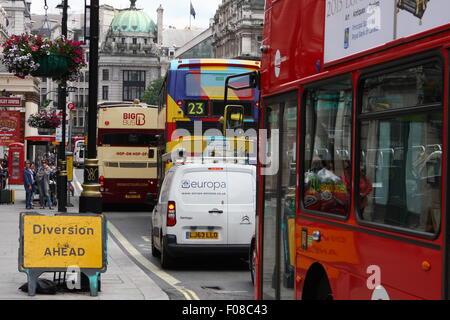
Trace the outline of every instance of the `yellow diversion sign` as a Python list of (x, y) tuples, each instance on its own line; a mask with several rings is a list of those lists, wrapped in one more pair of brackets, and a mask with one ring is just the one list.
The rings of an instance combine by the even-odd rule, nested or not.
[(62, 215), (48, 216), (44, 215), (21, 213), (21, 243), (22, 263), (21, 267), (24, 269), (37, 268), (46, 268), (50, 270), (75, 266), (81, 269), (103, 269), (105, 265), (104, 261), (105, 231), (105, 223), (103, 215)]

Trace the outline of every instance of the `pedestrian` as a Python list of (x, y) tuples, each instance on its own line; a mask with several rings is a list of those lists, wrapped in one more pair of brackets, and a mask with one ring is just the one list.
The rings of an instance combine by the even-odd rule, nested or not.
[(7, 170), (4, 168), (3, 167), (1, 161), (0, 163), (0, 190), (2, 190), (4, 189), (6, 185), (6, 181), (8, 176), (7, 174)]
[(31, 162), (26, 160), (25, 164), (25, 168), (23, 172), (24, 188), (25, 188), (26, 196), (26, 209), (32, 209), (33, 207), (31, 202), (32, 200), (33, 189), (34, 181), (33, 173), (31, 169), (30, 168)]
[(31, 170), (33, 174), (33, 178), (34, 180), (32, 193), (31, 200), (32, 208), (33, 206), (33, 204), (34, 196), (38, 187), (36, 178), (36, 174), (37, 174), (35, 166), (33, 162), (31, 162), (30, 167)]
[(49, 209), (52, 210), (52, 201), (51, 199), (49, 190), (50, 186), (49, 187), (50, 181), (50, 176), (52, 173), (52, 171), (48, 164), (47, 160), (42, 160), (42, 164), (40, 168), (38, 170), (36, 176), (37, 182), (38, 180), (39, 193), (39, 197), (41, 208), (41, 209), (45, 209), (45, 202), (47, 202)]

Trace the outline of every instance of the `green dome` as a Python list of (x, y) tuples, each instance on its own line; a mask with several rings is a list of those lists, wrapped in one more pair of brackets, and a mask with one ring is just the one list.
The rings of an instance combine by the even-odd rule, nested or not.
[(115, 16), (111, 24), (112, 32), (125, 32), (148, 33), (156, 33), (156, 26), (150, 17), (146, 13), (141, 10), (131, 9), (132, 8), (122, 11)]

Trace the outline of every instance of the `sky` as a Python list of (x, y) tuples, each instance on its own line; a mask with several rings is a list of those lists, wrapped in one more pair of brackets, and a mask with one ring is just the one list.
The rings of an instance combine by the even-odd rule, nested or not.
[[(136, 7), (143, 10), (149, 14), (156, 24), (157, 15), (156, 11), (160, 4), (163, 6), (164, 12), (163, 22), (164, 26), (175, 26), (178, 30), (189, 26), (190, 8), (190, 1), (191, 1), (196, 13), (196, 18), (191, 17), (191, 28), (205, 28), (209, 27), (209, 19), (213, 18), (218, 6), (223, 0), (136, 0)], [(68, 0), (69, 10), (69, 14), (74, 13), (84, 13), (84, 0)], [(128, 8), (130, 5), (130, 0), (100, 0), (100, 5), (104, 4), (108, 4), (118, 9)], [(44, 14), (44, 0), (31, 0), (31, 14)], [(61, 10), (55, 8), (62, 0), (47, 0), (48, 8), (48, 13), (55, 14), (61, 13)]]

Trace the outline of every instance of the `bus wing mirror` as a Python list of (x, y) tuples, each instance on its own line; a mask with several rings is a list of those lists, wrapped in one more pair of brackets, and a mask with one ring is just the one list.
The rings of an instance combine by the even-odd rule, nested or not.
[(225, 81), (224, 103), (226, 106), (229, 95), (228, 94), (228, 89), (231, 89), (235, 91), (259, 88), (259, 80), (260, 76), (258, 71), (250, 72), (239, 74), (228, 76)]
[(226, 135), (227, 130), (230, 129), (234, 130), (239, 129), (243, 129), (244, 119), (244, 107), (241, 105), (228, 105), (225, 107), (225, 111), (223, 125), (223, 134)]

